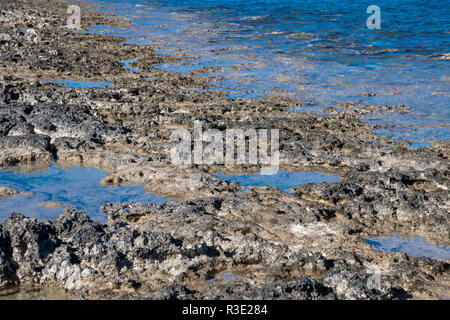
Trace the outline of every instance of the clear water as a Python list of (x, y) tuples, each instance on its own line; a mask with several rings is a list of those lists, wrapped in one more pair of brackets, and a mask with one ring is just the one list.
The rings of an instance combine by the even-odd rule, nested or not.
[[(162, 53), (169, 54), (175, 49), (184, 49), (186, 53), (199, 57), (193, 64), (161, 65), (162, 69), (186, 72), (196, 67), (219, 66), (223, 71), (210, 74), (225, 76), (225, 81), (214, 84), (217, 90), (225, 90), (233, 97), (261, 97), (273, 89), (287, 90), (289, 96), (310, 101), (310, 105), (320, 109), (348, 101), (372, 104), (405, 104), (411, 106), (411, 111), (399, 113), (385, 113), (367, 116), (367, 122), (393, 125), (390, 129), (376, 131), (381, 135), (423, 144), (435, 140), (450, 140), (449, 87), (449, 60), (442, 55), (450, 53), (450, 1), (394, 0), (380, 0), (375, 3), (381, 8), (381, 30), (369, 30), (366, 26), (368, 3), (349, 0), (334, 1), (328, 0), (165, 0), (90, 0), (89, 3), (100, 5), (99, 10), (129, 17), (140, 30), (130, 30), (95, 28), (89, 31), (120, 35), (132, 38), (148, 39), (148, 43), (160, 44), (164, 46)], [(364, 93), (374, 93), (369, 97), (359, 95)]]
[(367, 239), (364, 241), (374, 246), (378, 250), (386, 252), (401, 252), (405, 253), (410, 256), (415, 257), (427, 257), (432, 258), (437, 260), (441, 260), (450, 259), (450, 247), (443, 246), (439, 245), (434, 245), (426, 241), (422, 238), (418, 236), (413, 237), (409, 239), (400, 238), (396, 233), (392, 237), (384, 238), (379, 238)]
[(337, 174), (330, 174), (330, 175), (317, 172), (295, 172), (279, 171), (273, 175), (250, 174), (237, 176), (220, 174), (214, 175), (219, 178), (222, 178), (228, 181), (236, 181), (242, 186), (246, 187), (246, 189), (251, 186), (266, 186), (275, 187), (285, 192), (289, 193), (291, 188), (298, 186), (302, 184), (327, 182), (329, 183), (338, 182), (340, 178)]
[(226, 273), (222, 275), (221, 279), (226, 280), (237, 280), (240, 278), (238, 277), (237, 277), (230, 273)]
[[(144, 192), (144, 185), (134, 186), (104, 186), (99, 182), (106, 177), (107, 172), (93, 168), (83, 168), (73, 167), (66, 169), (62, 169), (53, 164), (48, 169), (29, 172), (15, 172), (0, 170), (0, 186), (6, 186), (22, 192), (33, 192), (32, 196), (22, 193), (15, 197), (7, 199), (0, 199), (0, 221), (7, 219), (12, 212), (18, 212), (30, 217), (35, 217), (39, 219), (56, 219), (63, 210), (69, 206), (75, 207), (89, 215), (92, 219), (102, 222), (107, 222), (107, 217), (100, 211), (100, 207), (103, 203), (114, 202), (130, 202), (134, 201), (143, 203), (152, 202), (159, 204), (165, 203), (168, 199)], [(41, 205), (50, 201), (65, 204), (63, 207), (51, 208)]]

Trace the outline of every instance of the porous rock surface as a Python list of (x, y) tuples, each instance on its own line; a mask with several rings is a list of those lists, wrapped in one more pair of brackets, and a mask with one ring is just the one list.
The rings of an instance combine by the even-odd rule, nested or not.
[[(188, 89), (207, 89), (215, 79), (202, 76), (202, 70), (185, 75), (159, 70), (157, 64), (184, 60), (188, 57), (155, 55), (156, 46), (122, 44), (124, 38), (71, 32), (64, 27), (68, 2), (19, 0), (0, 4), (0, 169), (50, 165), (52, 157), (61, 168), (76, 165), (107, 169), (104, 185), (144, 184), (148, 191), (174, 200), (159, 206), (149, 203), (104, 204), (101, 209), (108, 217), (108, 225), (100, 224), (74, 208), (68, 208), (54, 221), (39, 221), (14, 213), (0, 225), (0, 287), (11, 292), (22, 287), (57, 288), (74, 298), (147, 299), (431, 299), (450, 295), (449, 261), (410, 257), (403, 253), (387, 253), (374, 250), (364, 238), (391, 235), (395, 232), (404, 237), (419, 235), (433, 243), (450, 246), (449, 187), (449, 142), (436, 142), (428, 149), (408, 150), (408, 142), (391, 140), (374, 135), (372, 126), (360, 120), (360, 115), (380, 111), (406, 111), (406, 106), (371, 106), (349, 103), (327, 110), (327, 115), (289, 111), (288, 107), (303, 104), (285, 97), (273, 96), (259, 100), (227, 98), (226, 93)], [(260, 167), (248, 165), (236, 166), (198, 165), (182, 168), (171, 163), (171, 132), (177, 128), (192, 129), (195, 120), (201, 121), (204, 129), (251, 128), (280, 130), (281, 170), (339, 173), (340, 182), (301, 185), (286, 193), (271, 187), (255, 187), (245, 191), (236, 183), (215, 177), (215, 173), (241, 174), (259, 172)], [(93, 12), (79, 3), (82, 8), (82, 29), (98, 24), (129, 27), (126, 20)], [(70, 88), (43, 80), (104, 81), (111, 78), (109, 88)], [(133, 65), (138, 71), (126, 70), (120, 61), (137, 58)]]

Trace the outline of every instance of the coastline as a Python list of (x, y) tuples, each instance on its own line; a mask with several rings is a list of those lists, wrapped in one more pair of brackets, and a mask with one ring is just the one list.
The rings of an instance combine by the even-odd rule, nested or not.
[[(435, 142), (431, 148), (409, 150), (405, 141), (395, 141), (375, 135), (371, 127), (359, 119), (360, 115), (379, 111), (382, 107), (400, 111), (404, 106), (363, 106), (359, 108), (349, 104), (334, 108), (330, 115), (289, 111), (286, 107), (301, 106), (301, 102), (275, 96), (257, 100), (228, 98), (225, 93), (188, 91), (193, 88), (207, 89), (207, 78), (193, 73), (183, 75), (154, 68), (154, 64), (177, 61), (180, 57), (156, 54), (157, 46), (122, 44), (125, 38), (71, 32), (63, 29), (68, 2), (53, 1), (23, 1), (4, 5), (0, 38), (3, 60), (0, 84), (2, 111), (0, 165), (2, 169), (24, 165), (50, 165), (53, 157), (60, 167), (83, 166), (109, 170), (104, 185), (145, 184), (146, 191), (175, 200), (159, 206), (150, 203), (106, 204), (101, 208), (108, 217), (108, 226), (93, 222), (82, 212), (69, 207), (57, 220), (41, 222), (16, 214), (0, 224), (0, 287), (20, 290), (20, 286), (55, 287), (82, 298), (215, 299), (245, 298), (270, 299), (373, 299), (436, 298), (450, 295), (449, 261), (410, 257), (403, 253), (375, 251), (364, 239), (397, 233), (406, 238), (418, 235), (432, 243), (449, 246), (448, 188), (449, 142)], [(203, 165), (181, 168), (170, 163), (170, 132), (177, 127), (191, 129), (195, 120), (202, 121), (205, 129), (246, 128), (276, 128), (280, 130), (281, 169), (289, 172), (310, 171), (339, 174), (340, 182), (300, 185), (288, 193), (269, 187), (254, 187), (239, 195), (240, 185), (213, 176), (217, 173), (238, 174), (259, 172), (260, 167)], [(82, 7), (84, 31), (93, 25), (126, 26), (126, 20), (110, 18)], [(68, 88), (61, 84), (38, 80), (109, 82), (110, 88)], [(391, 285), (373, 290), (366, 285), (374, 269), (380, 269)], [(131, 64), (137, 71), (124, 69), (122, 61), (138, 58)], [(232, 279), (223, 278), (223, 274), (232, 274)]]

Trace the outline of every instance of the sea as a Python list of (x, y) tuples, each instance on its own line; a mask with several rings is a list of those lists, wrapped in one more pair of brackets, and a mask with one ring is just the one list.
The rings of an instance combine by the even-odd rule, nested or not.
[[(363, 120), (377, 126), (375, 133), (393, 139), (411, 141), (411, 148), (427, 147), (435, 140), (449, 141), (450, 136), (449, 90), (450, 38), (450, 1), (388, 0), (357, 1), (351, 0), (332, 1), (328, 0), (215, 0), (166, 1), (154, 0), (87, 0), (99, 11), (128, 17), (135, 28), (127, 30), (96, 25), (89, 31), (128, 37), (126, 43), (162, 45), (162, 54), (182, 54), (195, 59), (183, 63), (156, 65), (157, 68), (185, 73), (205, 67), (220, 67), (204, 76), (218, 76), (221, 81), (214, 81), (212, 90), (224, 91), (232, 98), (250, 97), (261, 98), (271, 95), (285, 95), (304, 102), (305, 106), (296, 110), (322, 113), (325, 108), (348, 102), (376, 105), (408, 105), (409, 111), (398, 112), (386, 111), (364, 116)], [(375, 5), (379, 10), (379, 28), (373, 28), (371, 17), (375, 12), (367, 9)]]

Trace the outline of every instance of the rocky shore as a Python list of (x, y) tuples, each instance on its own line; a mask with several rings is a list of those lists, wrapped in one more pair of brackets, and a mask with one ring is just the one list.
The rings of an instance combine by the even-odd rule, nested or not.
[[(147, 191), (173, 200), (162, 205), (134, 203), (107, 203), (101, 209), (109, 217), (107, 226), (94, 221), (82, 212), (69, 207), (54, 221), (39, 221), (14, 213), (0, 224), (0, 295), (10, 294), (27, 288), (60, 290), (70, 298), (143, 299), (433, 299), (450, 296), (450, 261), (411, 257), (403, 253), (377, 251), (364, 240), (369, 237), (388, 236), (396, 233), (403, 237), (420, 236), (434, 244), (450, 246), (449, 142), (436, 142), (429, 148), (408, 150), (408, 142), (391, 140), (375, 135), (372, 126), (360, 119), (363, 114), (406, 110), (407, 106), (374, 106), (349, 103), (326, 110), (327, 114), (289, 111), (289, 107), (303, 105), (285, 97), (273, 96), (258, 100), (228, 98), (224, 92), (197, 91), (211, 86), (201, 70), (185, 75), (158, 69), (156, 64), (180, 61), (188, 57), (156, 54), (157, 46), (124, 44), (125, 38), (73, 32), (66, 29), (67, 6), (73, 2), (54, 0), (19, 0), (0, 3), (0, 169), (51, 165), (52, 157), (60, 167), (83, 166), (109, 170), (104, 185), (144, 184)], [(182, 168), (170, 162), (171, 134), (175, 128), (192, 129), (195, 120), (202, 121), (204, 129), (251, 128), (280, 130), (280, 168), (287, 171), (316, 171), (339, 174), (340, 182), (300, 185), (288, 193), (269, 187), (256, 187), (243, 191), (239, 184), (215, 177), (216, 173), (239, 174), (259, 172), (260, 167), (251, 165), (232, 166), (200, 165)], [(129, 28), (127, 19), (99, 14), (79, 3), (82, 8), (82, 30), (98, 24)], [(45, 80), (105, 82), (111, 85), (103, 88), (72, 88)], [(16, 196), (20, 191), (0, 186), (0, 198)], [(138, 71), (125, 69), (121, 61), (140, 58), (131, 64)]]

